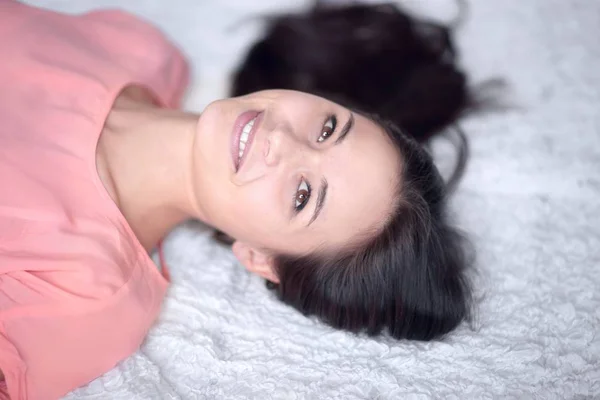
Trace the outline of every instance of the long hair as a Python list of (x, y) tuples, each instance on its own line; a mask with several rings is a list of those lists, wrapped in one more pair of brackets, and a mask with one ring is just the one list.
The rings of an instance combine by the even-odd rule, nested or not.
[(234, 74), (231, 95), (238, 96), (266, 89), (291, 89), (332, 98), (344, 105), (351, 104), (366, 113), (375, 114), (394, 123), (419, 142), (425, 142), (433, 135), (454, 122), (463, 113), (475, 105), (468, 89), (466, 76), (456, 65), (456, 53), (448, 27), (431, 22), (417, 20), (392, 4), (354, 5), (339, 7), (317, 7), (304, 14), (283, 15), (270, 20), (264, 37), (252, 46), (243, 62)]
[(373, 336), (385, 330), (395, 338), (429, 340), (448, 333), (469, 316), (471, 308), (471, 288), (467, 273), (469, 264), (463, 236), (450, 225), (446, 209), (446, 187), (429, 154), (415, 141), (405, 135), (393, 124), (378, 121), (402, 153), (401, 182), (397, 204), (387, 224), (380, 233), (361, 245), (331, 252), (297, 257), (281, 255), (276, 258), (276, 271), (281, 283), (271, 286), (282, 301), (296, 308), (306, 315), (315, 315), (334, 327), (356, 332), (365, 331)]
[(282, 254), (274, 258), (279, 284), (267, 283), (280, 299), (307, 315), (315, 315), (333, 327), (375, 335), (385, 330), (395, 338), (429, 340), (448, 333), (469, 316), (471, 307), (471, 288), (467, 274), (470, 263), (465, 250), (465, 238), (451, 225), (445, 205), (451, 187), (461, 176), (467, 157), (467, 141), (460, 131), (459, 160), (450, 185), (444, 182), (424, 144), (474, 105), (465, 76), (455, 64), (455, 53), (448, 28), (437, 24), (416, 20), (392, 4), (374, 6), (358, 5), (330, 8), (318, 7), (304, 14), (284, 15), (271, 20), (264, 38), (255, 44), (234, 76), (232, 90), (234, 96), (274, 88), (298, 90), (327, 97), (369, 115), (385, 130), (399, 152), (402, 163), (398, 170), (400, 182), (395, 205), (386, 225), (379, 233), (358, 245), (298, 257)]

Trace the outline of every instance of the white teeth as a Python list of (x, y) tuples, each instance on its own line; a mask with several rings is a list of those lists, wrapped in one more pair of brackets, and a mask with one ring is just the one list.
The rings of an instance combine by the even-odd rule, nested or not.
[(239, 149), (239, 159), (241, 159), (244, 153), (244, 152), (248, 138), (254, 124), (256, 118), (254, 118), (245, 125), (240, 136)]

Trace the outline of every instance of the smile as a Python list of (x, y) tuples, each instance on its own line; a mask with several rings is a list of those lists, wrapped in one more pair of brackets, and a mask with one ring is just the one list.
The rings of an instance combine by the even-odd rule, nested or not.
[(248, 111), (241, 114), (237, 119), (235, 123), (232, 137), (231, 154), (235, 172), (239, 171), (245, 160), (250, 152), (254, 136), (262, 116), (262, 112), (254, 111)]
[(255, 117), (244, 126), (240, 137), (239, 144), (239, 153), (238, 163), (242, 157), (244, 153), (249, 136), (253, 126), (256, 119), (256, 117)]

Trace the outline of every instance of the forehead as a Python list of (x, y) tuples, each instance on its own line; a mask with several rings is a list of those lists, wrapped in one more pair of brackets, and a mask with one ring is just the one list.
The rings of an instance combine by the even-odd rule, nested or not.
[(294, 112), (294, 114), (302, 114), (318, 112), (319, 110), (333, 106), (344, 108), (340, 105), (323, 97), (307, 93), (293, 90), (279, 89), (270, 89), (250, 94), (249, 98), (263, 99), (276, 105), (275, 108), (281, 109), (279, 108), (287, 109)]
[(320, 217), (311, 227), (316, 236), (320, 236), (323, 243), (338, 245), (347, 244), (382, 227), (391, 212), (401, 179), (400, 156), (389, 138), (382, 128), (364, 116), (355, 113), (355, 125), (345, 141), (338, 146), (332, 146), (326, 159), (323, 164), (322, 172), (329, 184), (327, 202)]

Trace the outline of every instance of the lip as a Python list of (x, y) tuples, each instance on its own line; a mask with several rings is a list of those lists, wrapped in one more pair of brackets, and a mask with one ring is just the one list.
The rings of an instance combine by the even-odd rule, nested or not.
[[(263, 112), (253, 110), (251, 111), (247, 111), (241, 114), (236, 120), (233, 128), (231, 148), (231, 154), (234, 170), (237, 173), (243, 165), (245, 160), (250, 153), (254, 137), (262, 118)], [(248, 136), (244, 153), (238, 163), (239, 153), (239, 145), (241, 136), (244, 126), (254, 118), (256, 119)]]

